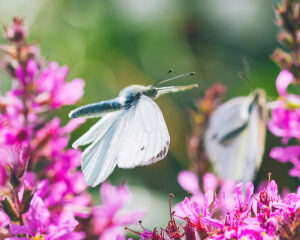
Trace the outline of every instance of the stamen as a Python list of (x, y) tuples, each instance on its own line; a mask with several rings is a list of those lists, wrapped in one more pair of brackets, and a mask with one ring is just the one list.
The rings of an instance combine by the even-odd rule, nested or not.
[(268, 174), (268, 183), (270, 183), (272, 175), (272, 173), (270, 171)]
[(134, 230), (129, 228), (128, 228), (126, 225), (125, 230), (127, 230), (135, 234), (140, 235), (142, 234)]
[(190, 200), (191, 200), (192, 194), (191, 192), (187, 192), (188, 198)]
[(139, 223), (142, 229), (144, 230), (145, 229), (143, 225), (142, 226), (142, 221), (140, 219)]
[(169, 207), (170, 217), (171, 221), (175, 220), (173, 219), (172, 204), (172, 198), (175, 196), (173, 195), (175, 194), (171, 193), (169, 195)]

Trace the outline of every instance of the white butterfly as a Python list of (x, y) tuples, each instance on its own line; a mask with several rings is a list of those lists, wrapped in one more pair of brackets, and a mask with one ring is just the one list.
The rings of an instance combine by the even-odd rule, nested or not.
[(190, 89), (199, 86), (196, 84), (185, 86), (173, 86), (157, 88), (152, 86), (148, 86), (132, 85), (122, 90), (117, 98), (110, 100), (84, 106), (74, 110), (69, 115), (70, 118), (84, 117), (84, 118), (97, 117), (103, 117), (83, 135), (78, 140), (74, 142), (72, 146), (76, 148), (82, 145), (93, 143), (85, 149), (82, 155), (81, 166), (85, 180), (88, 185), (95, 186), (104, 181), (112, 172), (116, 165), (121, 168), (132, 168), (142, 165), (148, 165), (156, 162), (164, 158), (167, 154), (170, 142), (170, 138), (166, 124), (158, 105), (152, 100), (164, 94)]
[(239, 97), (229, 100), (218, 107), (212, 114), (209, 121), (207, 130), (205, 134), (205, 143), (206, 151), (210, 160), (214, 163), (214, 169), (219, 176), (224, 179), (229, 179), (246, 182), (253, 180), (256, 172), (261, 164), (264, 151), (266, 128), (266, 122), (267, 112), (265, 96), (265, 92), (261, 89), (257, 89), (247, 97)]

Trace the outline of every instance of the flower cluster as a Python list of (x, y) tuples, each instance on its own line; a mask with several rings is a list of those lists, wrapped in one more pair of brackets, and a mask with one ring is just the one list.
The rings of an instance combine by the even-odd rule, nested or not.
[(12, 89), (0, 98), (0, 238), (13, 240), (22, 239), (48, 239), (52, 240), (65, 239), (112, 239), (118, 235), (125, 237), (124, 229), (125, 225), (137, 223), (144, 215), (140, 212), (117, 217), (117, 213), (129, 199), (130, 194), (128, 188), (124, 185), (116, 188), (107, 183), (101, 186), (102, 206), (93, 207), (91, 195), (86, 191), (87, 187), (79, 169), (81, 151), (76, 149), (67, 149), (70, 133), (84, 121), (78, 119), (69, 121), (64, 127), (58, 117), (51, 119), (49, 113), (62, 106), (76, 103), (83, 96), (84, 81), (78, 78), (67, 82), (68, 66), (60, 66), (55, 62), (47, 63), (39, 57), (39, 50), (37, 45), (27, 43), (26, 38), (29, 31), (24, 27), (22, 18), (14, 18), (12, 25), (5, 27), (5, 34), (8, 44), (0, 47), (6, 54), (1, 61), (2, 68), (12, 79)]
[[(296, 194), (293, 193), (281, 198), (278, 193), (277, 185), (273, 179), (268, 185), (257, 193), (254, 193), (254, 187), (252, 183), (247, 183), (245, 187), (242, 183), (234, 185), (231, 193), (228, 192), (217, 195), (213, 190), (208, 190), (205, 194), (203, 202), (192, 198), (186, 198), (183, 202), (179, 203), (179, 207), (184, 214), (186, 220), (194, 231), (197, 234), (203, 239), (274, 239), (278, 238), (283, 239), (287, 236), (291, 239), (297, 239), (300, 230), (298, 224), (300, 220), (300, 187)], [(215, 210), (221, 207), (227, 214), (217, 218), (213, 214), (219, 215)], [(242, 194), (244, 189), (247, 194)]]
[(294, 166), (289, 172), (291, 176), (298, 177), (300, 180), (300, 162), (299, 158), (300, 154), (300, 147), (299, 143), (300, 137), (300, 95), (288, 93), (288, 87), (300, 87), (300, 70), (299, 66), (300, 60), (299, 56), (300, 48), (299, 30), (300, 30), (298, 22), (300, 21), (299, 12), (300, 3), (292, 0), (287, 0), (277, 5), (276, 9), (277, 17), (276, 23), (280, 28), (278, 39), (290, 52), (284, 51), (281, 49), (276, 49), (272, 57), (275, 62), (283, 69), (278, 76), (276, 82), (276, 87), (280, 96), (278, 100), (271, 104), (271, 119), (268, 125), (270, 130), (275, 136), (282, 137), (283, 144), (290, 144), (284, 147), (277, 147), (271, 150), (270, 156), (282, 162), (291, 162)]
[(284, 147), (274, 147), (270, 153), (270, 156), (282, 162), (291, 162), (294, 166), (289, 172), (291, 176), (294, 176), (300, 178), (300, 147), (299, 143), (300, 137), (300, 96), (293, 94), (287, 94), (287, 88), (294, 80), (294, 76), (290, 72), (286, 70), (282, 70), (278, 77), (277, 76), (276, 85), (280, 98), (276, 101), (272, 103), (271, 118), (268, 124), (269, 128), (275, 136), (282, 137), (283, 144), (294, 143)]
[[(198, 179), (192, 172), (184, 171), (179, 174), (179, 183), (187, 190), (192, 190), (193, 196), (187, 197), (175, 207), (175, 211), (171, 214), (171, 220), (166, 228), (159, 233), (155, 230), (151, 231), (144, 228), (142, 233), (138, 233), (141, 240), (148, 239), (162, 240), (171, 239), (179, 239), (194, 240), (198, 239), (213, 240), (238, 239), (265, 240), (288, 239), (299, 239), (300, 235), (300, 186), (296, 193), (290, 193), (283, 197), (279, 195), (277, 185), (274, 180), (269, 180), (267, 187), (262, 187), (260, 191), (254, 194), (254, 187), (252, 183), (247, 183), (245, 187), (241, 182), (232, 187), (227, 188), (228, 192), (220, 191), (218, 196), (216, 193), (217, 185), (214, 175), (207, 175), (204, 180), (206, 193), (204, 194), (200, 191)], [(176, 223), (174, 218), (176, 218), (182, 223)], [(220, 210), (226, 210), (223, 214)]]

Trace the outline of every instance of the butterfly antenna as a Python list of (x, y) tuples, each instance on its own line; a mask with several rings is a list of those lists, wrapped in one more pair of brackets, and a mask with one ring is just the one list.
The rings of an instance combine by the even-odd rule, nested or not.
[(249, 76), (250, 76), (250, 67), (248, 62), (246, 58), (244, 56), (242, 59), (243, 66), (244, 70), (238, 73), (239, 78), (240, 78), (246, 81), (250, 84), (250, 89), (252, 92), (255, 88), (253, 82)]
[(171, 68), (170, 68), (167, 73), (165, 73), (160, 77), (158, 81), (157, 80), (153, 86), (155, 86), (159, 84), (162, 80), (164, 78), (168, 75), (172, 73), (173, 73), (173, 69)]
[(156, 84), (157, 85), (162, 84), (167, 82), (172, 81), (179, 78), (187, 76), (192, 76), (196, 73), (193, 72), (189, 72), (191, 73), (182, 74), (168, 79), (162, 81)]

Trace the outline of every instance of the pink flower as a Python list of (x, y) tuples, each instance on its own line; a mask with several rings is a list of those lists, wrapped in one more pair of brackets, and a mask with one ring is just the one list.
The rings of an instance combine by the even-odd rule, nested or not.
[[(294, 138), (298, 141), (300, 140), (300, 96), (293, 94), (289, 94), (287, 91), (288, 86), (294, 81), (294, 77), (290, 72), (286, 70), (282, 70), (278, 76), (276, 80), (276, 85), (278, 93), (281, 95), (280, 99), (272, 104), (271, 118), (268, 124), (270, 131), (275, 135), (283, 138), (282, 141), (284, 144), (288, 143), (289, 139)], [(294, 164), (294, 168), (289, 171), (290, 175), (300, 178), (300, 159), (299, 161), (300, 146), (294, 145), (295, 146), (279, 147), (274, 148), (270, 153), (270, 156), (282, 162), (290, 162)]]
[[(203, 207), (205, 203), (205, 197), (202, 192), (200, 188), (198, 177), (192, 172), (191, 171), (183, 170), (185, 171), (181, 171), (178, 175), (178, 181), (180, 185), (181, 185), (183, 189), (193, 194), (192, 195), (189, 200), (187, 198), (183, 201), (186, 203), (176, 205), (174, 208), (176, 215), (180, 216), (184, 216), (189, 210), (187, 210), (188, 208), (199, 209)], [(206, 173), (203, 177), (203, 181), (204, 191), (210, 191), (215, 192), (218, 184), (217, 178), (214, 175), (210, 173)], [(192, 205), (190, 207), (190, 203), (194, 203)], [(186, 201), (191, 202), (189, 203)]]
[[(190, 171), (185, 170), (178, 173), (178, 181), (182, 188), (188, 192), (193, 193), (191, 197), (185, 199), (184, 202), (177, 204), (174, 208), (176, 215), (181, 217), (188, 216), (196, 209), (200, 209), (204, 207), (205, 203), (205, 196), (202, 192), (200, 188), (198, 177), (194, 173)], [(218, 181), (217, 177), (211, 173), (205, 173), (202, 180), (204, 192), (212, 192), (213, 196), (217, 192), (217, 188), (220, 184), (219, 198), (215, 198), (216, 202), (220, 200), (218, 203), (220, 211), (226, 211), (226, 200), (224, 196), (231, 195), (232, 189), (236, 182), (230, 181)], [(187, 210), (191, 208), (194, 209), (193, 211)], [(190, 214), (187, 213), (190, 212)]]
[(75, 233), (73, 232), (78, 223), (72, 214), (64, 212), (58, 216), (54, 219), (51, 218), (49, 211), (44, 204), (42, 199), (35, 195), (32, 200), (30, 209), (26, 215), (28, 221), (26, 225), (18, 225), (11, 223), (10, 226), (10, 233), (16, 236), (20, 234), (27, 234), (33, 237), (43, 237), (50, 240), (58, 240), (67, 239), (70, 234), (77, 237), (73, 239), (83, 239), (84, 235), (81, 233)]
[(118, 187), (113, 187), (110, 183), (106, 182), (101, 185), (100, 192), (102, 201), (102, 205), (93, 208), (94, 226), (94, 232), (101, 235), (99, 239), (104, 240), (108, 240), (116, 238), (116, 236), (120, 235), (125, 236), (125, 232), (124, 227), (131, 224), (135, 224), (144, 217), (144, 213), (140, 211), (128, 214), (118, 214), (118, 211), (123, 207), (125, 203), (129, 201), (131, 196), (128, 187), (125, 185), (121, 185)]
[(293, 82), (294, 78), (293, 74), (289, 72), (290, 71), (283, 69), (279, 74), (276, 80), (276, 86), (278, 93), (282, 96), (287, 96), (287, 87)]
[[(289, 235), (291, 239), (296, 238), (292, 235), (299, 230), (298, 224), (294, 225), (295, 223), (300, 221), (300, 187), (296, 194), (288, 194), (284, 199), (279, 196), (277, 183), (273, 180), (268, 182), (267, 186), (261, 189), (258, 193), (254, 194), (254, 187), (252, 183), (247, 183), (244, 187), (242, 183), (236, 184), (231, 193), (220, 194), (221, 202), (218, 198), (211, 190), (206, 192), (204, 203), (200, 202), (194, 199), (186, 198), (176, 206), (180, 211), (180, 216), (175, 211), (175, 216), (185, 220), (191, 227), (192, 232), (198, 232), (202, 239), (212, 240), (235, 239), (271, 240), (282, 237), (280, 228), (291, 229)], [(190, 172), (185, 172), (179, 176), (180, 182), (186, 189), (192, 186), (195, 193), (200, 191), (194, 184), (188, 184), (191, 179), (198, 184), (198, 179)], [(216, 209), (220, 209), (220, 206), (226, 206), (226, 216), (220, 216), (221, 212), (217, 212)], [(227, 203), (220, 205), (223, 202)]]
[(15, 42), (21, 42), (26, 38), (28, 34), (28, 30), (24, 26), (24, 19), (20, 17), (14, 17), (13, 20), (13, 24), (10, 26), (5, 26), (5, 35), (4, 35), (7, 39), (8, 41)]
[(38, 92), (41, 94), (37, 97), (41, 103), (41, 99), (45, 99), (50, 101), (51, 107), (53, 109), (59, 108), (63, 105), (70, 105), (75, 103), (81, 98), (83, 94), (84, 82), (83, 80), (78, 78), (74, 79), (70, 82), (65, 82), (68, 72), (68, 67), (66, 66), (61, 67), (55, 62), (51, 62), (41, 73), (38, 78), (37, 81)]

